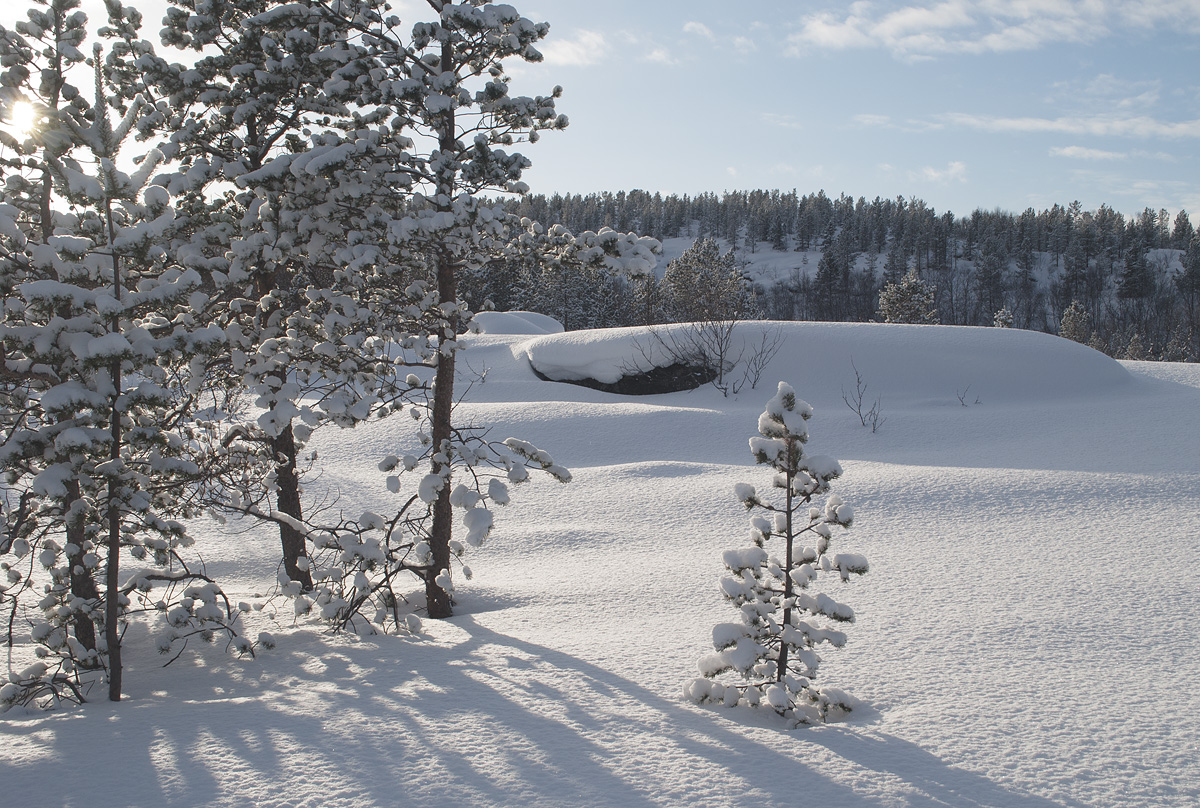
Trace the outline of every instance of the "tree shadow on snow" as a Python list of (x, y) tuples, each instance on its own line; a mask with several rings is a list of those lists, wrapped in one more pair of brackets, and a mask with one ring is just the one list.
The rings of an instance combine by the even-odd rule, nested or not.
[(863, 727), (843, 725), (787, 731), (769, 721), (746, 727), (744, 710), (729, 713), (686, 705), (576, 656), (495, 632), (468, 615), (442, 623), (427, 640), (344, 640), (300, 633), (287, 636), (276, 650), (241, 666), (227, 662), (172, 682), (173, 693), (154, 692), (120, 705), (97, 705), (4, 727), (45, 739), (51, 756), (43, 776), (0, 760), (0, 782), (39, 785), (29, 796), (56, 804), (189, 806), (200, 805), (327, 806), (342, 805), (592, 807), (791, 805), (865, 806), (885, 804), (982, 806), (1050, 806), (1058, 803), (1008, 790), (986, 778), (950, 765), (916, 745)]

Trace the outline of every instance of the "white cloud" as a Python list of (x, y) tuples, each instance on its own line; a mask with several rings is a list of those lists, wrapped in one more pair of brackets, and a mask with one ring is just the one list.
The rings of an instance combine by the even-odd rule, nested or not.
[(1178, 162), (1178, 158), (1173, 154), (1161, 151), (1151, 152), (1143, 150), (1134, 150), (1129, 154), (1133, 157), (1139, 159), (1148, 159), (1173, 163)]
[(703, 37), (710, 41), (715, 41), (716, 37), (710, 28), (703, 23), (696, 21), (689, 21), (683, 25), (683, 32)]
[(674, 65), (678, 64), (678, 60), (671, 56), (670, 52), (664, 48), (655, 48), (645, 56), (645, 60), (648, 61), (666, 65)]
[(938, 122), (909, 119), (902, 121), (896, 121), (886, 114), (864, 113), (853, 115), (851, 120), (856, 124), (866, 127), (884, 128), (896, 130), (908, 133), (920, 133), (937, 130), (944, 128), (944, 124)]
[(599, 31), (578, 31), (572, 38), (552, 39), (541, 44), (538, 48), (543, 55), (545, 63), (554, 66), (590, 66), (602, 61), (609, 49), (606, 38)]
[(1160, 102), (1162, 87), (1162, 80), (1134, 81), (1117, 78), (1111, 74), (1100, 74), (1090, 79), (1079, 81), (1064, 81), (1053, 84), (1048, 102), (1059, 106), (1074, 105), (1090, 109), (1103, 108), (1115, 108), (1125, 110), (1153, 108)]
[(734, 167), (730, 166), (726, 168), (727, 174), (731, 177), (736, 178), (738, 175), (738, 170)]
[(843, 12), (820, 12), (803, 17), (800, 30), (787, 38), (792, 55), (811, 49), (883, 48), (902, 59), (915, 60), (957, 53), (972, 54), (1032, 50), (1052, 44), (1091, 41), (1132, 27), (1145, 28), (1165, 27), (1200, 32), (1200, 4), (1192, 0), (1143, 0), (1134, 4), (1121, 0), (927, 0), (896, 7), (892, 4), (854, 2)]
[(936, 117), (945, 124), (998, 133), (1048, 133), (1097, 136), (1116, 136), (1140, 138), (1156, 137), (1173, 139), (1200, 138), (1200, 119), (1175, 122), (1162, 121), (1148, 116), (1095, 115), (1091, 116), (1073, 116), (1053, 118), (988, 116), (965, 113), (948, 113)]
[(735, 36), (732, 41), (732, 43), (735, 49), (745, 51), (757, 51), (757, 46), (753, 40), (747, 37), (741, 36)]
[(927, 165), (918, 171), (909, 173), (911, 179), (943, 184), (954, 182), (966, 183), (967, 179), (967, 167), (965, 163), (960, 161), (951, 161), (943, 170)]
[(1078, 146), (1050, 148), (1050, 156), (1064, 157), (1072, 159), (1093, 160), (1121, 160), (1126, 159), (1127, 155), (1123, 153)]

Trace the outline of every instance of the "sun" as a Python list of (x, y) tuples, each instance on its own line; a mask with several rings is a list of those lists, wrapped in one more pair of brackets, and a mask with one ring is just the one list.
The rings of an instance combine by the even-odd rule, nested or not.
[(31, 103), (24, 101), (18, 101), (10, 108), (8, 124), (16, 135), (23, 137), (32, 133), (36, 123), (36, 110)]

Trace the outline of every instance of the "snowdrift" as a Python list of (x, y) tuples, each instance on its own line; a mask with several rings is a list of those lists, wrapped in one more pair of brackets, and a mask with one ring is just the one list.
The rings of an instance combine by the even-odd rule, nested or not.
[[(776, 327), (783, 342), (756, 389), (725, 397), (714, 388), (637, 398), (537, 380), (530, 364), (562, 373), (599, 373), (620, 365), (644, 330), (503, 334), (490, 328), (554, 327), (520, 315), (483, 316), (485, 333), (464, 336), (459, 361), (462, 422), (535, 442), (573, 471), (570, 485), (539, 477), (515, 490), (486, 546), (468, 556), (474, 577), (459, 581), (457, 615), (412, 637), (329, 637), (277, 601), (243, 619), (276, 635), (278, 646), (239, 662), (218, 644), (197, 644), (165, 669), (144, 629), (131, 630), (124, 702), (0, 716), (0, 780), (12, 805), (297, 806), (693, 808), (812, 804), (865, 808), (942, 805), (1000, 808), (1192, 808), (1200, 803), (1200, 633), (1200, 546), (1200, 366), (1117, 361), (1053, 336), (1001, 329), (806, 323), (746, 323), (740, 336), (752, 342)], [(712, 628), (734, 618), (718, 589), (723, 552), (745, 545), (748, 526), (735, 484), (768, 485), (769, 471), (754, 464), (746, 445), (763, 405), (781, 378), (816, 407), (811, 448), (839, 459), (847, 472), (834, 486), (858, 514), (836, 551), (863, 554), (871, 571), (843, 593), (858, 616), (845, 648), (827, 654), (821, 676), (863, 702), (847, 723), (790, 732), (773, 716), (692, 705), (680, 693), (712, 646)], [(417, 445), (416, 422), (402, 416), (313, 435), (321, 472), (309, 489), (346, 513), (395, 511), (419, 484), (405, 476), (392, 492), (376, 463)], [(279, 537), (270, 529), (197, 520), (192, 529), (212, 572), (235, 601), (262, 602), (277, 574)], [(839, 397), (854, 384), (851, 358), (890, 418), (878, 434), (862, 426)], [(970, 383), (968, 407), (956, 399)]]
[(488, 334), (519, 335), (553, 334), (564, 331), (562, 324), (553, 318), (536, 312), (522, 311), (502, 312), (488, 311), (476, 313), (471, 322), (472, 330), (477, 333)]
[[(732, 356), (752, 354), (764, 336), (779, 335), (780, 349), (763, 373), (763, 379), (787, 379), (809, 400), (837, 400), (842, 389), (854, 390), (856, 369), (869, 387), (869, 396), (883, 395), (890, 404), (957, 403), (959, 395), (988, 402), (1051, 400), (1092, 396), (1129, 385), (1132, 377), (1117, 361), (1085, 346), (1047, 334), (1013, 329), (889, 324), (748, 322), (736, 326)], [(670, 326), (577, 331), (538, 337), (522, 346), (533, 368), (547, 378), (560, 381), (591, 379), (605, 383), (675, 361), (662, 343), (671, 344), (690, 326)]]

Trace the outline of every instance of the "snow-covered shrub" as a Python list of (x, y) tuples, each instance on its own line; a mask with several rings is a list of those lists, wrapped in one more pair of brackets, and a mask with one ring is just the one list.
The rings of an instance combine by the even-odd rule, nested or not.
[[(782, 502), (772, 502), (747, 483), (735, 486), (736, 498), (751, 512), (750, 546), (726, 551), (722, 557), (728, 573), (719, 580), (721, 592), (739, 611), (740, 622), (717, 624), (712, 633), (715, 652), (698, 661), (701, 675), (685, 688), (686, 697), (696, 702), (769, 708), (795, 724), (821, 723), (834, 711), (850, 711), (855, 700), (836, 688), (818, 686), (815, 681), (820, 660), (816, 647), (824, 643), (841, 648), (847, 637), (835, 625), (855, 622), (854, 611), (815, 585), (823, 579), (835, 578), (842, 582), (868, 571), (868, 561), (859, 554), (830, 552), (834, 530), (851, 526), (853, 509), (830, 491), (830, 482), (843, 473), (834, 458), (804, 453), (811, 408), (783, 381), (758, 420), (759, 435), (749, 440), (756, 461), (775, 469), (772, 485), (782, 494)], [(812, 502), (818, 495), (827, 495), (823, 503)]]

